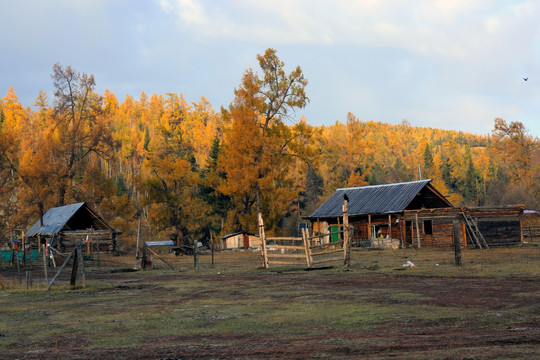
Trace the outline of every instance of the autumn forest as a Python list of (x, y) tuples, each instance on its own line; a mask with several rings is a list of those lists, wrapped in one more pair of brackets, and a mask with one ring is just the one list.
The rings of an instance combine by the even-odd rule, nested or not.
[(11, 229), (28, 229), (48, 208), (85, 201), (116, 229), (122, 231), (121, 249), (133, 249), (139, 218), (150, 229), (153, 239), (207, 242), (209, 238), (241, 230), (256, 232), (256, 213), (262, 212), (268, 233), (295, 234), (302, 217), (314, 211), (336, 188), (409, 181), (427, 177), (455, 205), (525, 204), (528, 209), (540, 210), (540, 154), (539, 139), (530, 135), (523, 123), (496, 117), (490, 134), (476, 134), (412, 126), (404, 119), (397, 125), (361, 120), (361, 114), (349, 113), (345, 119), (328, 126), (313, 126), (300, 113), (309, 101), (309, 83), (299, 66), (288, 72), (274, 49), (269, 49), (257, 57), (260, 69), (247, 69), (239, 78), (232, 104), (217, 110), (204, 98), (189, 104), (183, 94), (140, 94), (137, 99), (128, 95), (122, 102), (110, 91), (95, 93), (96, 78), (59, 63), (53, 66), (51, 76), (55, 94), (38, 93), (34, 104), (21, 104), (13, 88), (0, 100), (0, 239), (8, 239)]

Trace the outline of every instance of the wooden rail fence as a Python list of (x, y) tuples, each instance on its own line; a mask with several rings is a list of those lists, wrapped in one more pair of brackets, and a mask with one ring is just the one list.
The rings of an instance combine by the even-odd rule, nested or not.
[[(341, 262), (349, 267), (350, 263), (350, 258), (351, 238), (352, 232), (349, 226), (348, 219), (347, 201), (344, 202), (343, 209), (343, 222), (338, 231), (310, 236), (308, 229), (302, 229), (301, 237), (266, 237), (262, 216), (259, 212), (258, 219), (259, 234), (261, 241), (261, 255), (262, 267), (267, 268), (271, 265), (300, 266), (312, 267), (319, 264), (331, 262)], [(332, 239), (334, 234), (338, 234), (340, 240), (332, 242), (325, 243), (325, 239)]]

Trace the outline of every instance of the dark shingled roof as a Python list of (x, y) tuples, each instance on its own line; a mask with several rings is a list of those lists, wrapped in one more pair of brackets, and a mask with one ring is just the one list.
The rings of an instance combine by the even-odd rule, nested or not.
[[(348, 204), (349, 216), (373, 214), (386, 214), (399, 213), (404, 211), (431, 181), (431, 179), (417, 181), (391, 184), (337, 189), (335, 193), (322, 204), (317, 210), (307, 218), (309, 219), (338, 217), (342, 216), (342, 207), (345, 193), (349, 200)], [(433, 207), (451, 207), (452, 205), (430, 185), (430, 191), (434, 194), (436, 199)]]
[[(63, 230), (81, 230), (87, 227), (93, 226), (95, 228), (113, 230), (107, 223), (96, 214), (83, 202), (57, 207), (49, 209), (43, 216), (43, 226), (40, 227), (40, 223), (39, 219), (26, 233), (25, 236), (30, 237), (37, 235), (47, 236), (51, 236)], [(71, 229), (69, 225), (73, 226), (76, 225), (83, 228)], [(73, 218), (74, 220), (70, 222)]]

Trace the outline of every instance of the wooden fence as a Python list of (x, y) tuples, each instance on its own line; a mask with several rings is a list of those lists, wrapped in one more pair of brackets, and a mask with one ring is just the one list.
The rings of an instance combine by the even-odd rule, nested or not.
[[(266, 237), (261, 213), (258, 217), (259, 236), (261, 240), (261, 255), (262, 267), (267, 268), (271, 265), (300, 266), (312, 267), (319, 264), (331, 262), (341, 262), (348, 266), (350, 265), (351, 231), (348, 221), (347, 201), (344, 202), (343, 209), (343, 222), (338, 231), (310, 236), (308, 229), (302, 229), (302, 237)], [(329, 242), (325, 243), (326, 239), (332, 239), (336, 233), (339, 237), (338, 241)]]

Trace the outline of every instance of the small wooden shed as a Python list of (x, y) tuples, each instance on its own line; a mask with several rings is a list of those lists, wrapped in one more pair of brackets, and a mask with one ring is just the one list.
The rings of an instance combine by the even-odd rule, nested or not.
[(25, 237), (31, 239), (36, 239), (40, 238), (43, 244), (46, 240), (49, 245), (62, 251), (73, 247), (79, 242), (89, 247), (91, 245), (94, 247), (99, 246), (100, 251), (115, 251), (117, 247), (117, 236), (121, 233), (116, 231), (84, 202), (73, 204), (49, 209), (43, 216), (43, 225), (39, 220), (26, 232)]
[(220, 238), (222, 242), (222, 249), (228, 249), (251, 248), (256, 248), (261, 246), (259, 236), (243, 231), (239, 232), (233, 233), (225, 235)]
[[(341, 207), (345, 197), (349, 200), (349, 222), (354, 227), (353, 244), (360, 246), (372, 244), (374, 239), (396, 239), (401, 247), (442, 246), (453, 246), (454, 225), (458, 227), (461, 246), (476, 245), (469, 226), (476, 227), (483, 236), (488, 245), (508, 245), (522, 242), (521, 217), (524, 207), (520, 205), (466, 208), (455, 208), (431, 183), (430, 179), (417, 181), (380, 185), (338, 189), (312, 214), (305, 219), (310, 220), (315, 234), (334, 233), (340, 227)], [(326, 241), (334, 241), (329, 237)]]

